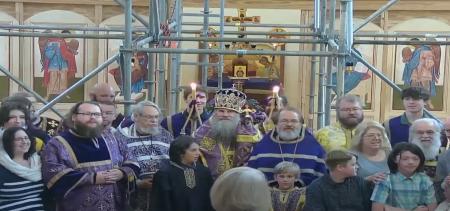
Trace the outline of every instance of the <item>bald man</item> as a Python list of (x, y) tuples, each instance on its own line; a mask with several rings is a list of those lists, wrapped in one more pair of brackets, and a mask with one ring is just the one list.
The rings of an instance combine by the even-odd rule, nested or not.
[[(109, 84), (105, 83), (100, 83), (95, 85), (92, 89), (89, 94), (91, 101), (102, 103), (114, 103), (115, 97), (115, 92), (113, 88)], [(118, 113), (115, 120), (112, 123), (112, 127), (117, 128), (124, 118), (124, 117), (125, 116), (120, 113)]]
[(91, 101), (94, 101), (104, 103), (104, 102), (109, 103), (113, 103), (115, 98), (115, 92), (114, 90), (109, 84), (105, 83), (99, 83), (101, 84), (96, 84), (90, 92), (90, 97)]

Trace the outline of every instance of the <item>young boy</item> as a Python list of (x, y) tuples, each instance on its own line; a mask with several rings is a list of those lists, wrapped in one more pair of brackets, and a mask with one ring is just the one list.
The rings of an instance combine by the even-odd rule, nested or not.
[(422, 151), (417, 145), (409, 143), (398, 143), (388, 157), (388, 164), (390, 171), (390, 173), (385, 180), (377, 184), (373, 192), (371, 199), (373, 203), (372, 207), (372, 211), (383, 211), (387, 210), (391, 211), (404, 211), (408, 210), (421, 211), (428, 211), (435, 210), (436, 206), (435, 192), (434, 191), (433, 183), (429, 177), (423, 172), (424, 170), (425, 157)]
[(325, 162), (331, 172), (316, 180), (309, 185), (306, 191), (306, 202), (304, 210), (313, 211), (354, 211), (371, 210), (370, 193), (371, 195), (370, 184), (361, 177), (356, 176), (357, 165), (356, 162), (356, 156), (344, 150), (333, 150), (328, 153)]
[(301, 211), (305, 201), (305, 187), (300, 188), (295, 186), (295, 183), (298, 179), (300, 175), (300, 168), (296, 163), (284, 161), (276, 165), (274, 169), (274, 177), (277, 183), (277, 185), (271, 189), (271, 195), (273, 207), (273, 211)]

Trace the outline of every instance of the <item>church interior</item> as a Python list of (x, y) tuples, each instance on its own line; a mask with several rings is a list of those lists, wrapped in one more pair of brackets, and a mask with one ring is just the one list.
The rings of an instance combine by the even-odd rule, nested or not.
[[(218, 88), (235, 86), (243, 91), (251, 98), (260, 101), (273, 93), (272, 86), (281, 86), (280, 94), (286, 96), (290, 105), (301, 110), (308, 126), (315, 131), (335, 120), (334, 105), (335, 97), (348, 93), (358, 95), (364, 102), (364, 117), (382, 122), (403, 112), (399, 91), (405, 84), (406, 61), (418, 44), (432, 47), (433, 65), (431, 98), (426, 107), (436, 117), (443, 120), (449, 113), (449, 84), (444, 82), (449, 73), (448, 48), (450, 32), (450, 1), (430, 0), (425, 4), (417, 0), (390, 1), (380, 0), (329, 1), (325, 0), (219, 0), (215, 1), (181, 0), (137, 0), (133, 1), (115, 0), (55, 0), (47, 1), (25, 0), (0, 0), (0, 43), (1, 49), (0, 98), (6, 97), (15, 92), (30, 89), (40, 96), (38, 112), (57, 119), (57, 112), (64, 114), (75, 102), (88, 99), (89, 91), (96, 83), (107, 83), (114, 87), (125, 113), (130, 104), (145, 98), (158, 104), (166, 115), (181, 111), (184, 106), (182, 90), (188, 88), (194, 82), (207, 87), (211, 94)], [(45, 40), (59, 40), (67, 44), (69, 52), (74, 54), (67, 76), (58, 76), (64, 83), (55, 86), (48, 70), (53, 65), (45, 60)]]

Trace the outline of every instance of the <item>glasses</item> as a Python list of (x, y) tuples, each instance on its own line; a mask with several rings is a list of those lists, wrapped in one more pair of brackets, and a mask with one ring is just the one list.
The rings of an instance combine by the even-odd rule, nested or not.
[(381, 138), (384, 136), (381, 134), (367, 134), (365, 135), (364, 136), (364, 137), (369, 138)]
[(75, 114), (80, 115), (91, 117), (98, 118), (102, 117), (102, 113), (98, 112), (91, 112), (93, 113), (89, 112), (86, 112), (82, 113), (84, 112), (80, 112)]
[(297, 124), (301, 121), (293, 119), (289, 120), (285, 119), (283, 119), (278, 121), (280, 122), (278, 123), (283, 124), (288, 124), (289, 123), (293, 124)]
[(356, 112), (361, 110), (363, 109), (356, 107), (352, 107), (354, 108), (346, 108), (338, 109), (343, 112), (349, 112), (347, 113), (352, 112)]
[(30, 141), (29, 137), (16, 137), (18, 138), (14, 138), (14, 141), (21, 142), (26, 142)]
[(423, 131), (417, 130), (419, 131), (416, 131), (417, 136), (418, 135), (422, 135), (426, 134), (426, 135), (430, 136), (435, 134), (435, 131), (431, 130)]
[(156, 115), (151, 115), (139, 114), (140, 116), (146, 119), (159, 119), (159, 115), (158, 114)]

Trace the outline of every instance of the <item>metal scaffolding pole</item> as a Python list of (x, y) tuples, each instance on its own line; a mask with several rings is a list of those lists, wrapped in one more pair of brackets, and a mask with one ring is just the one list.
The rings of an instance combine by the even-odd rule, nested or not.
[[(125, 52), (122, 52), (124, 60), (123, 73), (124, 76), (123, 83), (124, 109), (125, 116), (129, 116), (131, 113), (130, 105), (135, 102), (131, 102), (131, 62), (132, 52), (123, 51)], [(125, 0), (124, 6), (125, 20), (125, 33), (124, 48), (128, 49), (132, 47), (132, 33), (131, 29), (132, 25), (132, 0)]]
[[(317, 113), (317, 128), (319, 129), (323, 127), (325, 119), (324, 120), (325, 100), (325, 96), (326, 92), (325, 90), (326, 86), (325, 85), (326, 81), (325, 75), (326, 77), (325, 68), (325, 63), (328, 58), (329, 57), (320, 57), (319, 66), (319, 72), (318, 77), (319, 75), (318, 90), (318, 94), (317, 106), (318, 104)], [(321, 1), (320, 5), (321, 17), (319, 31), (322, 36), (320, 37), (324, 37), (326, 31), (325, 30), (325, 23), (327, 7), (326, 0), (319, 0)], [(320, 44), (320, 51), (322, 52), (326, 50), (325, 44)]]
[[(259, 27), (278, 28), (310, 28), (313, 26), (311, 25), (306, 25), (288, 24), (265, 24), (247, 23), (240, 23), (239, 26), (244, 27)], [(203, 26), (203, 23), (197, 22), (184, 22), (183, 25), (202, 26)], [(212, 26), (220, 26), (220, 23), (210, 23), (207, 25)], [(225, 26), (236, 26), (236, 24), (232, 23), (226, 23)]]
[[(134, 18), (135, 18), (146, 27), (148, 28), (150, 27), (149, 23), (133, 10), (132, 9), (131, 13)], [(126, 0), (125, 1), (124, 3), (122, 0), (113, 0), (124, 8), (128, 5), (126, 5)]]
[[(220, 34), (219, 38), (223, 39), (224, 38), (225, 30), (224, 32), (225, 20), (224, 21), (225, 13), (225, 0), (220, 0)], [(218, 89), (222, 89), (223, 78), (224, 64), (224, 55), (219, 55), (218, 77)], [(220, 50), (225, 50), (225, 44), (224, 42), (220, 42)]]
[[(25, 90), (33, 95), (36, 99), (44, 104), (44, 105), (49, 103), (36, 92), (32, 89), (28, 87), (21, 81), (12, 74), (11, 73), (10, 71), (1, 65), (0, 66), (0, 71), (4, 73), (5, 75), (16, 83), (21, 87), (25, 89)], [(49, 108), (62, 119), (65, 117), (59, 112), (52, 108)]]
[(450, 34), (447, 32), (359, 32), (354, 35), (356, 37), (376, 37), (397, 38), (402, 37), (417, 38), (450, 38)]
[(0, 31), (0, 36), (21, 37), (44, 37), (65, 38), (76, 38), (97, 39), (123, 39), (125, 35), (121, 34), (79, 34), (59, 33), (50, 33), (30, 32), (18, 32), (6, 31), (2, 31), (1, 33)]
[[(331, 100), (331, 82), (332, 70), (333, 62), (336, 57), (332, 56), (333, 57), (328, 57), (327, 63), (326, 76), (327, 81), (326, 79), (325, 100), (325, 106), (324, 113), (325, 111), (324, 117), (325, 115), (324, 125), (330, 125)], [(336, 13), (335, 15), (336, 9), (336, 0), (330, 0), (329, 12), (328, 25), (327, 33), (329, 37), (329, 39), (333, 40), (335, 35), (335, 21)], [(336, 49), (331, 45), (328, 46), (329, 51), (336, 51), (339, 49)]]
[[(173, 114), (177, 112), (178, 110), (178, 105), (180, 78), (180, 54), (172, 54), (170, 55), (171, 59), (171, 63), (170, 86), (170, 97), (169, 114)], [(182, 23), (182, 19), (181, 21), (182, 15), (181, 16), (182, 9), (182, 5), (180, 1), (181, 0), (175, 0), (175, 10), (173, 15), (176, 19), (176, 23)], [(176, 33), (175, 34), (170, 36), (175, 36), (177, 37), (181, 35), (181, 24), (177, 24), (178, 25), (174, 28), (176, 29)], [(179, 42), (176, 48), (180, 48), (180, 46), (181, 42)]]
[[(142, 48), (138, 48), (137, 51), (157, 53), (170, 53), (193, 54), (212, 54), (235, 55), (273, 55), (296, 56), (319, 56), (324, 57), (336, 55), (346, 55), (344, 54), (337, 53), (331, 52), (324, 52), (302, 51), (282, 51), (260, 50), (231, 50), (209, 49), (183, 49), (161, 48), (156, 48), (150, 49)], [(126, 51), (132, 51), (132, 49), (123, 49)]]
[[(312, 32), (273, 32), (267, 31), (269, 32), (261, 31), (224, 31), (224, 34), (229, 35), (278, 35), (297, 36), (316, 36), (319, 34)], [(197, 34), (201, 33), (201, 30), (182, 30), (182, 33), (185, 34)]]
[(61, 100), (61, 99), (74, 90), (96, 75), (104, 69), (109, 65), (113, 63), (118, 59), (119, 55), (118, 53), (117, 53), (102, 64), (97, 67), (82, 78), (71, 86), (65, 90), (48, 103), (42, 107), (42, 108), (37, 111), (38, 115), (42, 114), (43, 113)]
[(356, 27), (355, 28), (353, 31), (355, 33), (362, 28), (367, 24), (384, 12), (387, 10), (397, 2), (399, 1), (397, 0), (391, 0), (385, 5), (380, 8), (364, 20), (361, 24)]
[[(313, 128), (314, 123), (315, 109), (315, 100), (316, 90), (315, 92), (316, 81), (317, 65), (319, 61), (319, 57), (315, 56), (311, 56), (311, 61), (310, 81), (309, 98), (309, 107), (308, 126), (309, 128)], [(319, 32), (320, 34), (321, 22), (321, 13), (322, 15), (321, 6), (321, 0), (314, 0), (314, 15), (313, 17), (314, 21), (313, 30), (315, 32)], [(312, 47), (312, 51), (317, 51), (317, 44), (313, 44)], [(318, 39), (320, 38), (315, 38)]]
[(430, 41), (432, 40), (424, 41), (415, 41), (413, 40), (407, 41), (391, 40), (393, 41), (385, 40), (355, 40), (354, 43), (363, 45), (361, 44), (378, 45), (450, 45), (450, 41)]
[[(146, 81), (145, 81), (147, 89), (147, 100), (154, 102), (155, 102), (155, 54), (153, 53), (147, 53), (148, 57), (148, 72)], [(148, 32), (149, 38), (155, 39), (155, 28), (158, 26), (155, 26), (153, 7), (154, 7), (153, 1), (149, 1), (149, 25)], [(149, 43), (149, 48), (155, 47), (154, 43)]]
[[(204, 7), (203, 14), (204, 14), (203, 18), (203, 22), (202, 37), (207, 39), (208, 38), (209, 18), (209, 0), (204, 0)], [(202, 65), (201, 68), (201, 82), (202, 86), (206, 87), (207, 85), (208, 66), (206, 65)], [(201, 58), (202, 63), (205, 63), (209, 62), (209, 55), (207, 54), (203, 54), (202, 53)], [(208, 41), (204, 40), (206, 41), (201, 42), (201, 48), (203, 49), (207, 49), (209, 48), (208, 43)]]
[(353, 43), (353, 0), (341, 0), (340, 31), (340, 36), (339, 45), (340, 47), (339, 52), (345, 55), (339, 56), (339, 67), (337, 73), (336, 93), (338, 97), (344, 96), (344, 81), (345, 61), (345, 56), (350, 55), (350, 51)]
[[(159, 74), (158, 81), (158, 105), (162, 111), (166, 114), (167, 114), (166, 102), (166, 74), (165, 76), (166, 68), (166, 57), (165, 53), (161, 52), (159, 52), (158, 57), (158, 70)], [(167, 18), (167, 7), (166, 3), (168, 3), (164, 0), (156, 0), (156, 5), (155, 9), (157, 10), (157, 20), (158, 26), (162, 25), (161, 24), (166, 22)], [(158, 39), (159, 43), (158, 47), (163, 45), (160, 39), (159, 27), (156, 28), (158, 28), (158, 33), (157, 31), (158, 36), (157, 41)]]
[[(380, 71), (366, 60), (361, 56), (354, 50), (352, 48), (351, 52), (352, 56), (353, 56), (356, 58), (363, 64), (367, 67), (377, 76), (385, 82), (396, 91), (400, 92), (403, 90), (393, 82)], [(431, 117), (436, 120), (440, 122), (442, 121), (436, 117), (428, 111), (429, 110), (424, 109), (424, 112)]]
[[(309, 103), (309, 109), (308, 126), (309, 128), (313, 128), (314, 122), (314, 118), (315, 102), (314, 104), (315, 98), (315, 89), (316, 75), (317, 69), (318, 57), (316, 56), (312, 56), (311, 59), (311, 67), (310, 78)], [(313, 52), (317, 50), (317, 44), (313, 44), (312, 46), (312, 50)], [(315, 0), (316, 2), (320, 0)]]
[[(15, 29), (22, 30), (26, 29), (37, 30), (60, 30), (60, 31), (64, 30), (85, 31), (96, 31), (115, 32), (125, 32), (124, 28), (120, 27), (114, 27), (112, 26), (107, 28), (93, 27), (80, 26), (80, 27), (76, 26), (58, 25), (16, 25), (4, 24), (0, 24), (0, 29), (9, 29), (13, 30)], [(137, 27), (136, 26), (133, 30), (133, 31), (138, 32), (146, 32), (146, 29)]]
[(209, 42), (249, 42), (270, 43), (327, 43), (327, 41), (323, 40), (316, 40), (312, 39), (308, 40), (304, 39), (280, 39), (258, 38), (228, 38), (230, 37), (224, 38), (216, 38), (194, 37), (171, 37), (164, 36), (160, 37), (161, 40), (180, 41), (188, 41)]

